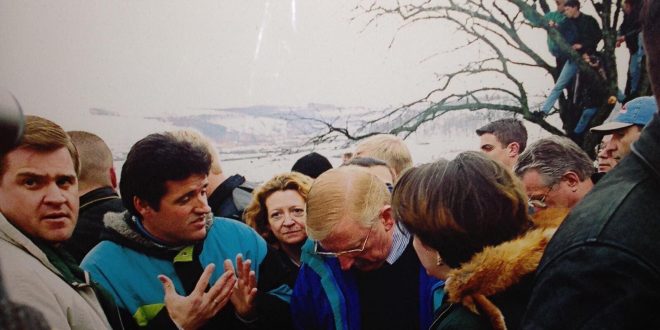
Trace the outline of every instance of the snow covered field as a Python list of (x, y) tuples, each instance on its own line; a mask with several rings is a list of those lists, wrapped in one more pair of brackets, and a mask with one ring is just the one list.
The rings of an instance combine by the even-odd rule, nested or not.
[[(347, 109), (330, 106), (309, 105), (301, 108), (266, 106), (235, 109), (211, 109), (195, 111), (186, 111), (185, 115), (168, 113), (148, 117), (125, 115), (94, 108), (84, 115), (66, 120), (53, 119), (63, 124), (66, 130), (85, 130), (97, 134), (107, 142), (114, 154), (116, 167), (119, 173), (127, 152), (136, 141), (151, 133), (188, 128), (200, 131), (211, 139), (219, 149), (223, 168), (226, 174), (240, 173), (253, 182), (262, 182), (277, 173), (288, 171), (297, 159), (313, 150), (327, 157), (334, 166), (340, 166), (342, 153), (353, 150), (354, 145), (341, 138), (333, 142), (319, 145), (305, 144), (311, 137), (323, 129), (312, 121), (302, 120), (297, 117), (309, 117), (319, 119), (332, 119), (338, 121), (350, 121), (372, 111), (364, 108)], [(477, 150), (479, 141), (475, 129), (494, 119), (492, 113), (480, 113), (459, 112), (446, 115), (431, 123), (422, 126), (419, 131), (405, 139), (416, 164), (430, 162), (440, 158), (452, 158), (464, 150)], [(549, 134), (535, 125), (527, 124), (530, 141)]]

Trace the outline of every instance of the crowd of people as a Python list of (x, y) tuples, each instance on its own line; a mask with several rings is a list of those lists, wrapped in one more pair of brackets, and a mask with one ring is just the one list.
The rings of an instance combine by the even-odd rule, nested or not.
[[(118, 179), (107, 144), (92, 132), (64, 131), (60, 125), (39, 116), (26, 116), (22, 127), (12, 130), (0, 149), (0, 329), (41, 329), (465, 329), (660, 328), (653, 304), (660, 296), (660, 255), (658, 249), (660, 202), (660, 121), (657, 103), (660, 97), (660, 1), (647, 0), (647, 8), (640, 13), (650, 78), (656, 96), (631, 98), (611, 120), (590, 130), (603, 136), (595, 162), (569, 138), (553, 136), (528, 142), (525, 126), (516, 119), (497, 120), (475, 130), (480, 151), (463, 151), (453, 159), (415, 165), (404, 139), (383, 133), (360, 141), (337, 169), (321, 154), (311, 153), (259, 185), (223, 172), (217, 150), (204, 135), (186, 130), (150, 134), (131, 146)], [(0, 95), (0, 108), (20, 106)]]

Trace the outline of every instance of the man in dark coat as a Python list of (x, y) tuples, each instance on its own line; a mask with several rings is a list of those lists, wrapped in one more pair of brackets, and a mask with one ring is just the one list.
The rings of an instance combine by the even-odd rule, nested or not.
[(100, 242), (100, 235), (104, 227), (103, 218), (107, 212), (123, 212), (125, 209), (119, 196), (116, 191), (117, 182), (111, 150), (101, 138), (92, 133), (81, 131), (66, 132), (71, 138), (79, 154), (81, 165), (81, 172), (79, 178), (79, 193), (80, 205), (78, 222), (71, 238), (64, 244), (64, 248), (80, 263), (84, 257), (94, 246)]
[[(660, 316), (656, 309), (660, 296), (660, 213), (660, 119), (657, 112), (653, 119), (643, 131), (638, 141), (633, 144), (631, 154), (623, 159), (621, 163), (604, 177), (573, 211), (560, 227), (548, 246), (538, 268), (533, 291), (523, 323), (525, 329), (547, 329), (578, 328), (602, 329), (619, 328), (644, 329), (660, 328)], [(646, 9), (642, 11), (644, 40), (648, 55), (648, 66), (655, 96), (660, 99), (660, 19), (660, 0), (646, 0)]]

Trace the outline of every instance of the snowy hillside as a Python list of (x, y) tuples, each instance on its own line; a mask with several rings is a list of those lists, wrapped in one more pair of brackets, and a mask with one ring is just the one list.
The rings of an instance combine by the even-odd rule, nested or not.
[[(126, 154), (132, 144), (150, 133), (181, 129), (194, 129), (209, 137), (219, 149), (224, 170), (227, 174), (240, 173), (252, 181), (260, 182), (279, 172), (288, 171), (298, 158), (312, 151), (322, 153), (336, 166), (340, 165), (342, 153), (351, 149), (353, 145), (341, 137), (332, 143), (314, 146), (305, 143), (314, 135), (325, 130), (319, 119), (354, 128), (359, 128), (363, 120), (371, 118), (380, 113), (363, 107), (343, 108), (330, 105), (310, 104), (303, 107), (256, 106), (243, 108), (213, 109), (187, 109), (184, 114), (165, 113), (161, 116), (142, 117), (138, 115), (128, 115), (104, 109), (92, 109), (83, 116), (72, 119), (64, 123), (66, 130), (85, 130), (93, 132), (106, 140), (114, 154), (116, 167), (119, 172)], [(431, 123), (424, 125), (406, 140), (416, 163), (426, 163), (442, 157), (452, 158), (461, 151), (478, 149), (478, 138), (473, 131), (488, 122), (501, 117), (502, 113), (484, 112), (459, 112), (448, 114)], [(530, 141), (547, 134), (536, 125), (527, 124)]]

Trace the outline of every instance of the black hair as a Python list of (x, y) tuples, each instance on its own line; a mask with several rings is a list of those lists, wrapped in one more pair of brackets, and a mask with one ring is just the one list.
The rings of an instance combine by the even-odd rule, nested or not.
[(120, 183), (120, 192), (124, 206), (134, 215), (139, 216), (133, 202), (135, 195), (145, 202), (152, 208), (158, 212), (161, 198), (166, 194), (165, 181), (177, 181), (186, 179), (193, 175), (207, 175), (210, 169), (211, 157), (206, 150), (187, 141), (179, 140), (170, 135), (164, 134), (151, 134), (136, 143), (132, 146), (123, 165)]

